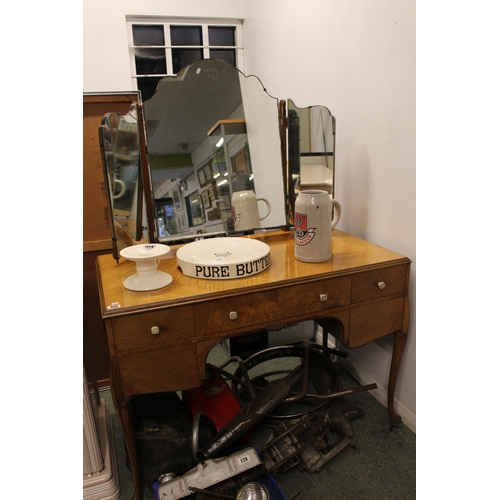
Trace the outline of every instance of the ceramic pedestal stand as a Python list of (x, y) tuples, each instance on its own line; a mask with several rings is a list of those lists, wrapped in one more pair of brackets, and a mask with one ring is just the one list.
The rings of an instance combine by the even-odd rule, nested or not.
[(128, 290), (137, 291), (145, 291), (158, 289), (168, 286), (173, 280), (171, 275), (157, 270), (157, 259), (165, 256), (170, 251), (170, 247), (162, 244), (145, 244), (128, 247), (120, 251), (121, 256), (136, 263), (136, 274), (126, 279), (123, 284)]

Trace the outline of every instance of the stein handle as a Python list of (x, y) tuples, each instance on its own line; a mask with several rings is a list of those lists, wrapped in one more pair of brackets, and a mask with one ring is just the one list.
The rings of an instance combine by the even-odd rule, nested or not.
[(333, 206), (335, 208), (333, 222), (332, 220), (331, 226), (332, 231), (335, 228), (339, 221), (341, 216), (341, 207), (339, 202), (333, 199), (331, 200), (332, 204), (332, 208)]
[(120, 187), (120, 191), (116, 196), (113, 192), (113, 200), (115, 200), (120, 198), (125, 195), (126, 190), (126, 186), (125, 182), (119, 179), (115, 179), (114, 181), (114, 185), (118, 184)]
[(267, 207), (267, 211), (265, 215), (261, 217), (259, 216), (259, 217), (261, 221), (267, 217), (270, 213), (271, 209), (271, 206), (268, 200), (264, 198), (258, 198), (257, 201), (263, 201), (266, 203)]

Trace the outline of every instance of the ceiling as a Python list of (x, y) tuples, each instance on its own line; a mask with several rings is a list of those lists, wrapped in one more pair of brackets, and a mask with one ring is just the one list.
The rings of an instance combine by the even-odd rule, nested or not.
[(144, 103), (149, 155), (168, 155), (192, 153), (194, 149), (206, 139), (207, 133), (218, 120), (229, 118), (242, 102), (239, 80), (239, 72), (229, 65), (209, 65), (214, 61), (204, 60), (187, 67), (175, 77), (165, 77), (160, 83), (154, 96)]

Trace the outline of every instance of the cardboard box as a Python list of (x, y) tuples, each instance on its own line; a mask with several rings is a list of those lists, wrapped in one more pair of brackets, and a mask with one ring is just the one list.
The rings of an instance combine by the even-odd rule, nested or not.
[(268, 346), (268, 335), (266, 330), (255, 332), (241, 336), (227, 339), (223, 342), (230, 356), (238, 356), (242, 358), (245, 358), (254, 353), (266, 349)]
[(293, 344), (302, 342), (305, 340), (309, 340), (314, 339), (315, 329), (315, 323), (313, 319), (308, 321), (277, 327), (267, 329), (268, 335), (268, 347), (272, 347)]

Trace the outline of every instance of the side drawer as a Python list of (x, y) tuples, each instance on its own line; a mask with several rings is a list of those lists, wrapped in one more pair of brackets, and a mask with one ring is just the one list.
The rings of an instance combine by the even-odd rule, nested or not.
[(404, 292), (405, 289), (407, 265), (398, 265), (398, 266), (352, 275), (352, 303), (361, 302)]
[(295, 316), (317, 312), (349, 304), (350, 288), (350, 277), (328, 279), (318, 282), (282, 288), (270, 291), (248, 294), (236, 297), (195, 305), (196, 334), (201, 336), (243, 328), (260, 328), (273, 321), (282, 320), (288, 322)]
[(154, 348), (163, 346), (174, 342), (192, 338), (195, 336), (193, 306), (189, 305), (168, 309), (134, 314), (111, 319), (112, 328), (115, 348), (117, 353), (146, 348)]
[(359, 347), (382, 337), (388, 334), (401, 330), (403, 322), (404, 302), (405, 298), (401, 297), (361, 306), (351, 308), (350, 327), (346, 347), (353, 348)]
[(157, 392), (167, 392), (192, 388), (200, 384), (201, 380), (199, 370), (196, 344), (192, 343), (184, 345), (176, 346), (117, 358), (124, 396)]

